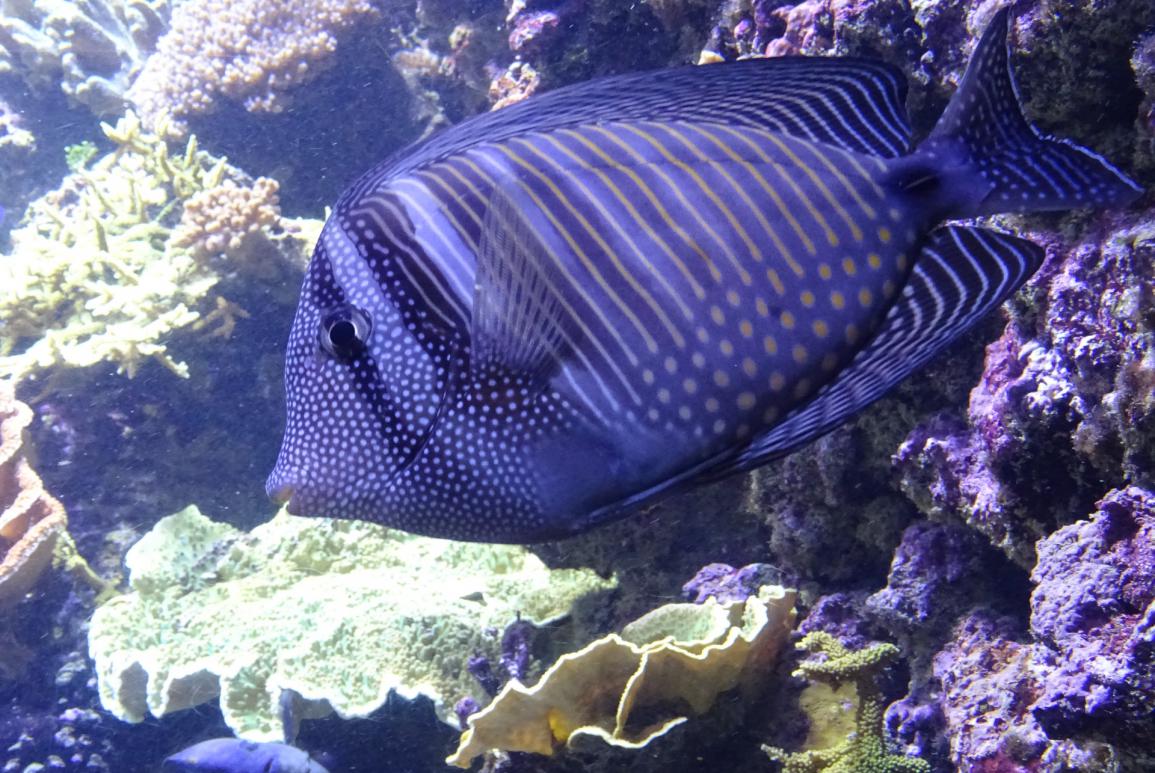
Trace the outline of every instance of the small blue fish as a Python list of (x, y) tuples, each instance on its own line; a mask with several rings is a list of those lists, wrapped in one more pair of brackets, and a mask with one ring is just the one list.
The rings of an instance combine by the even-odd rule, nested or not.
[(942, 221), (994, 213), (1126, 205), (1142, 191), (1102, 159), (1072, 143), (1042, 138), (1022, 115), (1007, 58), (1008, 13), (1003, 9), (983, 36), (957, 92), (931, 135), (913, 150), (904, 109), (905, 81), (883, 63), (852, 59), (782, 58), (630, 74), (566, 88), (460, 124), (371, 170), (342, 195), (322, 233), (304, 282), (286, 356), (287, 428), (268, 492), (298, 514), (370, 520), (426, 535), (478, 541), (526, 542), (574, 534), (619, 517), (672, 492), (760, 466), (840, 425), (921, 366), (1022, 285), (1041, 263), (1044, 251), (1027, 241), (983, 228), (941, 225)]
[(314, 760), (304, 751), (283, 743), (259, 743), (233, 738), (218, 738), (201, 742), (170, 756), (164, 761), (163, 770), (175, 773), (329, 773), (326, 768)]

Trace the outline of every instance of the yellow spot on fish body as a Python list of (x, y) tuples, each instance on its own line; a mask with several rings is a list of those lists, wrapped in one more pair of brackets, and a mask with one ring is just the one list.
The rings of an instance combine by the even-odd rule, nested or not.
[(830, 295), (830, 302), (833, 308), (837, 310), (842, 310), (845, 306), (845, 297), (841, 291), (832, 291)]
[(752, 378), (752, 377), (756, 376), (758, 369), (756, 362), (750, 357), (745, 357), (742, 362), (742, 368), (746, 375)]
[(755, 307), (759, 316), (764, 318), (768, 316), (769, 310), (767, 303), (763, 298), (757, 297), (755, 300)]
[(857, 272), (857, 266), (855, 262), (852, 258), (847, 257), (842, 260), (842, 267), (845, 273), (849, 276), (854, 276)]
[(724, 388), (730, 385), (730, 376), (725, 372), (720, 370), (716, 370), (713, 375), (714, 382), (719, 388)]
[(734, 351), (733, 345), (728, 339), (724, 339), (719, 343), (719, 348), (723, 355), (728, 356), (732, 355)]
[(829, 333), (829, 327), (825, 321), (821, 320), (815, 320), (812, 324), (812, 329), (815, 335), (820, 338), (825, 338)]
[(824, 280), (829, 280), (832, 276), (832, 269), (828, 264), (824, 263), (820, 263), (818, 269), (819, 276)]
[(643, 371), (643, 381), (648, 385), (652, 385), (655, 380), (655, 376), (652, 370), (647, 369)]
[(706, 409), (710, 413), (714, 413), (718, 411), (720, 407), (719, 401), (715, 398), (711, 397), (706, 400), (704, 404)]
[(881, 226), (878, 230), (878, 236), (881, 241), (885, 244), (890, 242), (892, 238), (892, 234), (889, 228), (885, 226)]
[(678, 410), (678, 414), (680, 418), (684, 421), (688, 421), (691, 417), (692, 413), (689, 407), (685, 406), (681, 406)]
[(783, 311), (780, 317), (780, 322), (785, 329), (794, 329), (796, 321), (794, 315), (788, 311)]
[(692, 378), (686, 378), (683, 382), (683, 387), (687, 394), (695, 394), (698, 390), (698, 384), (696, 380)]
[(691, 360), (694, 366), (700, 369), (704, 367), (705, 363), (705, 356), (700, 352), (696, 352), (692, 355)]
[(798, 344), (794, 344), (792, 351), (792, 356), (795, 362), (801, 364), (806, 362), (808, 358), (808, 351), (805, 346)]
[(673, 374), (677, 371), (677, 361), (672, 357), (665, 357), (664, 366), (668, 373)]
[(658, 400), (664, 404), (669, 403), (671, 399), (671, 395), (669, 390), (665, 388), (661, 388), (658, 392)]
[(786, 381), (785, 377), (780, 371), (774, 371), (769, 378), (769, 386), (772, 391), (779, 392), (784, 388)]
[(746, 338), (751, 338), (753, 333), (753, 326), (751, 322), (747, 320), (742, 320), (739, 324), (739, 330), (742, 336)]
[(725, 321), (724, 313), (719, 306), (715, 305), (711, 307), (710, 312), (712, 320), (719, 326), (723, 325)]
[(736, 307), (740, 304), (740, 297), (738, 293), (733, 290), (729, 290), (726, 295), (727, 299), (731, 306)]
[(800, 299), (803, 305), (808, 308), (814, 307), (815, 299), (814, 293), (808, 290), (804, 290), (800, 295)]
[(740, 394), (737, 399), (737, 404), (740, 409), (745, 410), (749, 410), (755, 406), (756, 402), (756, 397), (753, 392), (745, 391)]
[(705, 328), (699, 327), (696, 331), (696, 336), (701, 343), (708, 343), (710, 339), (710, 336), (708, 332)]
[(779, 349), (776, 339), (771, 335), (766, 335), (763, 339), (763, 346), (767, 354), (776, 355)]
[(858, 293), (858, 299), (860, 304), (864, 307), (869, 307), (873, 302), (873, 294), (868, 288), (861, 288)]
[(880, 269), (882, 264), (881, 257), (876, 253), (871, 252), (868, 256), (868, 263), (871, 269), (876, 270)]

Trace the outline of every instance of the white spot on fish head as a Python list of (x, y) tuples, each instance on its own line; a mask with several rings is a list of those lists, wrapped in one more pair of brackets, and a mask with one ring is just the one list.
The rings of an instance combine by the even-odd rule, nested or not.
[(381, 290), (370, 256), (363, 255), (333, 218), (327, 224), (309, 267), (287, 346), (285, 376), (287, 414), (284, 438), (275, 468), (265, 486), (270, 496), (289, 503), (290, 512), (303, 515), (387, 520), (389, 511), (388, 483), (411, 462), (434, 418), (445, 376)]

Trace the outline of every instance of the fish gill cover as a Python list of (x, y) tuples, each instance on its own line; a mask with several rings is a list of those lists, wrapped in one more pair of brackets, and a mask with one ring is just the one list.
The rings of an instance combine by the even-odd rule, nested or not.
[(561, 89), (455, 126), (364, 174), (336, 203), (307, 271), (286, 357), (287, 427), (268, 490), (297, 514), (365, 519), (424, 534), (477, 541), (530, 542), (579, 533), (680, 490), (756, 468), (824, 434), (875, 401), (1017, 290), (1043, 262), (1043, 249), (1006, 233), (942, 222), (985, 214), (1126, 205), (1140, 196), (1140, 188), (1096, 155), (1073, 144), (1044, 138), (1023, 118), (1009, 68), (1006, 9), (993, 17), (951, 102), (928, 139), (912, 150), (901, 75), (882, 63), (851, 59), (762, 59), (627, 75)]

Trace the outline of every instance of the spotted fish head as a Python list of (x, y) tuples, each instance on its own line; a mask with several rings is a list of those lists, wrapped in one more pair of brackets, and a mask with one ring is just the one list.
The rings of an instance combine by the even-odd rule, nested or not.
[(287, 405), (286, 425), (279, 458), (266, 484), (266, 491), (296, 514), (380, 520), (387, 507), (384, 496), (391, 482), (411, 465), (435, 423), (447, 388), (447, 373), (429, 346), (432, 337), (408, 321), (381, 291), (373, 260), (366, 260), (338, 223), (331, 220), (324, 230), (307, 272), (287, 346), (285, 377)]

